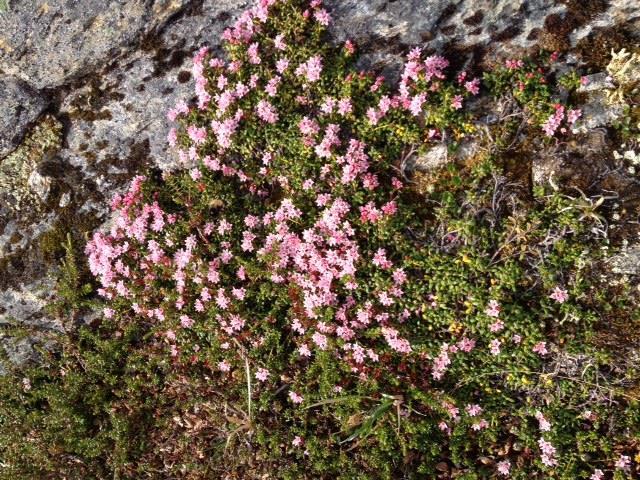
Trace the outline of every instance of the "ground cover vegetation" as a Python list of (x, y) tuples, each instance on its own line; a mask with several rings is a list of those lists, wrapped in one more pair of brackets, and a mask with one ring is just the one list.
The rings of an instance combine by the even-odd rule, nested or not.
[[(42, 351), (41, 363), (14, 371), (0, 379), (0, 478), (264, 478), (303, 479), (490, 478), (625, 479), (637, 473), (639, 418), (637, 365), (620, 358), (620, 348), (601, 342), (601, 332), (615, 319), (638, 326), (635, 287), (601, 276), (606, 244), (606, 200), (549, 184), (528, 190), (505, 174), (505, 147), (523, 128), (543, 145), (569, 138), (582, 113), (570, 104), (583, 79), (576, 71), (554, 78), (557, 53), (507, 61), (478, 77), (467, 71), (451, 71), (446, 58), (411, 49), (396, 85), (354, 67), (358, 46), (329, 44), (324, 33), (332, 18), (319, 1), (262, 0), (224, 33), (225, 60), (203, 47), (192, 60), (196, 99), (179, 102), (167, 115), (176, 125), (168, 135), (183, 168), (170, 173), (150, 171), (135, 178), (128, 191), (113, 198), (111, 226), (95, 233), (84, 249), (68, 240), (54, 313), (69, 319), (85, 318), (90, 307), (100, 313), (90, 324), (70, 329), (56, 347)], [(481, 148), (463, 163), (450, 162), (428, 178), (409, 173), (407, 165), (444, 141), (453, 153), (470, 138), (477, 138)], [(514, 101), (525, 122), (480, 126), (469, 106), (486, 98)]]

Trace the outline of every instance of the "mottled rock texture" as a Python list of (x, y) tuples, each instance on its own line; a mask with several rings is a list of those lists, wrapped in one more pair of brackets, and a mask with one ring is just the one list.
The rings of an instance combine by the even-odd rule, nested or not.
[[(0, 196), (4, 196), (0, 209), (0, 321), (32, 322), (39, 318), (38, 326), (55, 325), (33, 297), (61, 255), (66, 230), (73, 230), (79, 244), (85, 233), (107, 218), (107, 199), (145, 166), (173, 169), (177, 162), (164, 141), (169, 127), (164, 113), (180, 99), (191, 97), (190, 59), (195, 50), (205, 44), (217, 50), (223, 29), (252, 2), (245, 0), (8, 0), (8, 10), (0, 14)], [(416, 45), (448, 55), (456, 67), (486, 66), (496, 59), (522, 54), (540, 47), (570, 51), (575, 65), (604, 65), (596, 56), (608, 57), (610, 48), (618, 48), (640, 32), (640, 3), (626, 0), (549, 1), (545, 0), (326, 0), (334, 21), (331, 31), (335, 42), (354, 39), (360, 49), (362, 66), (395, 75), (403, 55)], [(32, 141), (26, 150), (19, 150), (38, 128), (54, 129), (57, 141), (45, 148)], [(30, 343), (6, 349), (22, 360)]]
[(24, 133), (35, 121), (47, 106), (47, 102), (45, 98), (23, 81), (5, 75), (0, 81), (0, 110), (1, 114), (0, 119), (0, 158), (5, 156), (18, 146)]

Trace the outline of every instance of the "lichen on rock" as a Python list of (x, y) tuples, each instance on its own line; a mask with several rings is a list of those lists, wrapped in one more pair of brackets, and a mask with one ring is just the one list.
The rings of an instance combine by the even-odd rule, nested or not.
[(37, 125), (33, 129), (23, 143), (15, 151), (0, 162), (0, 197), (5, 205), (15, 212), (21, 212), (22, 217), (41, 212), (47, 199), (51, 184), (51, 179), (37, 170), (47, 159), (52, 157), (61, 147), (61, 140), (62, 124), (52, 117), (48, 115)]

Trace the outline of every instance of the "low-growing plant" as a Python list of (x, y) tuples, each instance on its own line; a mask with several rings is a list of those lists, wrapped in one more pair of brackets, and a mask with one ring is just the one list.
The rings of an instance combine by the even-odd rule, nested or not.
[[(401, 166), (409, 151), (426, 152), (436, 141), (459, 140), (474, 131), (464, 103), (480, 92), (480, 80), (448, 69), (447, 59), (412, 49), (396, 89), (379, 77), (353, 69), (356, 45), (331, 46), (324, 35), (331, 16), (319, 2), (262, 0), (224, 33), (228, 62), (201, 48), (194, 57), (195, 105), (180, 102), (167, 115), (180, 124), (168, 134), (184, 168), (136, 177), (129, 190), (113, 199), (114, 218), (108, 231), (96, 232), (85, 249), (104, 304), (100, 323), (71, 336), (45, 367), (18, 374), (28, 381), (15, 390), (15, 377), (3, 377), (0, 387), (8, 399), (0, 405), (0, 458), (9, 474), (42, 478), (62, 472), (69, 478), (342, 478), (515, 478), (599, 479), (632, 475), (640, 415), (633, 372), (616, 370), (616, 353), (597, 347), (596, 330), (613, 314), (638, 323), (630, 289), (599, 282), (600, 238), (591, 231), (600, 226), (600, 202), (557, 191), (527, 195), (504, 177), (501, 157), (488, 155), (470, 167), (447, 165), (427, 195), (418, 194)], [(510, 92), (542, 126), (548, 123), (550, 88), (524, 63), (517, 62), (484, 78), (490, 92), (501, 96), (517, 82), (529, 82)], [(24, 443), (11, 441), (16, 431), (24, 433)]]

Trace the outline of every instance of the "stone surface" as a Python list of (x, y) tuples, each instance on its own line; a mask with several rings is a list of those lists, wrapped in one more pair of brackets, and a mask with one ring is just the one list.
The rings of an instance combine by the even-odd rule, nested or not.
[(114, 64), (110, 70), (96, 80), (70, 93), (62, 102), (60, 113), (70, 119), (70, 127), (66, 137), (69, 146), (62, 154), (68, 163), (88, 169), (88, 175), (103, 175), (105, 181), (102, 190), (110, 191), (146, 162), (150, 161), (160, 167), (169, 169), (175, 166), (175, 158), (168, 150), (166, 135), (169, 128), (165, 113), (179, 100), (191, 97), (193, 89), (190, 70), (192, 54), (203, 45), (217, 46), (212, 40), (219, 39), (228, 22), (215, 20), (235, 16), (248, 7), (249, 2), (235, 1), (206, 1), (196, 10), (184, 15), (164, 28), (152, 42)]
[(47, 102), (44, 97), (31, 88), (24, 82), (12, 77), (0, 77), (0, 112), (3, 112), (0, 116), (0, 159), (9, 154), (20, 142), (23, 138), (25, 133), (47, 106)]
[(619, 254), (609, 259), (609, 265), (612, 272), (617, 274), (634, 275), (640, 275), (640, 245), (634, 245), (629, 247)]
[[(203, 44), (217, 51), (223, 29), (253, 2), (248, 0), (9, 0), (9, 10), (0, 16), (0, 160), (0, 249), (0, 324), (10, 315), (15, 321), (46, 328), (56, 326), (41, 309), (47, 301), (35, 293), (59, 260), (63, 231), (73, 227), (80, 235), (106, 219), (108, 199), (144, 167), (176, 168), (177, 160), (165, 141), (169, 126), (164, 113), (179, 100), (192, 97), (190, 66), (192, 54)], [(445, 54), (456, 68), (476, 64), (487, 66), (494, 60), (520, 55), (539, 45), (550, 49), (575, 47), (598, 33), (605, 37), (620, 26), (640, 38), (640, 3), (626, 0), (595, 1), (489, 0), (325, 0), (334, 22), (329, 31), (334, 42), (354, 39), (362, 58), (360, 65), (395, 76), (404, 55), (414, 46)], [(448, 155), (444, 145), (427, 153), (423, 163), (429, 168), (476, 155), (478, 145), (462, 146), (455, 156)], [(29, 140), (40, 128), (45, 110), (55, 118), (47, 128), (54, 131), (49, 148)], [(599, 126), (613, 120), (594, 110), (602, 105), (597, 97), (585, 110), (587, 120), (592, 117)], [(8, 347), (16, 359), (25, 358), (30, 342), (14, 343)], [(572, 64), (581, 65), (580, 53), (572, 54)], [(489, 126), (493, 117), (485, 112), (482, 121)]]
[(407, 163), (407, 167), (409, 170), (413, 170), (421, 172), (430, 172), (442, 167), (449, 162), (448, 146), (444, 144), (439, 144), (430, 149), (422, 155), (415, 155), (410, 158)]
[(108, 60), (128, 53), (133, 45), (145, 35), (162, 27), (165, 22), (192, 2), (185, 0), (113, 0), (106, 2), (98, 0), (67, 1), (62, 0), (18, 0), (9, 2), (8, 12), (0, 16), (0, 70), (19, 77), (37, 89), (56, 87), (89, 74)]
[(588, 83), (582, 86), (578, 89), (578, 93), (586, 94), (586, 99), (582, 107), (582, 116), (578, 125), (584, 130), (591, 130), (598, 127), (608, 126), (612, 124), (623, 116), (625, 105), (620, 103), (611, 104), (607, 99), (607, 93), (615, 88), (610, 78), (606, 72), (599, 73), (587, 76)]
[[(2, 374), (13, 365), (22, 365), (38, 358), (38, 348), (51, 346), (56, 334), (63, 331), (63, 324), (47, 315), (47, 306), (52, 299), (54, 286), (52, 278), (46, 278), (29, 284), (23, 284), (16, 288), (10, 288), (0, 292), (0, 347), (4, 351), (0, 356), (0, 374)], [(7, 364), (3, 359), (8, 360)]]

